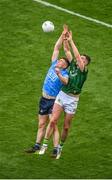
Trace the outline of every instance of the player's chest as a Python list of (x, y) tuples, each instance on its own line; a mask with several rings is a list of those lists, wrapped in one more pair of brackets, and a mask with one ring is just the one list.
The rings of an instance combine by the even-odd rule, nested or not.
[(75, 67), (71, 67), (73, 68), (70, 68), (69, 74), (72, 78), (73, 77), (77, 76), (80, 72), (79, 73), (79, 68)]

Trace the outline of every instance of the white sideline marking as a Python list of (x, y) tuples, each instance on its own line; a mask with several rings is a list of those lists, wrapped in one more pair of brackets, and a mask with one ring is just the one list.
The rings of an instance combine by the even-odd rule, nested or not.
[(80, 17), (84, 19), (86, 19), (90, 21), (94, 22), (98, 24), (100, 24), (107, 27), (112, 28), (112, 25), (110, 24), (108, 24), (102, 21), (96, 20), (98, 19), (93, 19), (93, 18), (82, 15), (78, 13), (76, 13), (72, 11), (66, 9), (53, 4), (40, 0), (33, 0), (35, 1), (42, 4), (46, 6), (48, 6), (52, 7), (61, 11), (63, 11), (70, 14)]

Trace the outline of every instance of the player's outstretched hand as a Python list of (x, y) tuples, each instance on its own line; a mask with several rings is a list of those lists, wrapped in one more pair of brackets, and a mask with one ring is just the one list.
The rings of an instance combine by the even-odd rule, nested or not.
[(63, 26), (63, 30), (62, 34), (63, 40), (67, 40), (68, 27), (65, 23)]
[(68, 32), (68, 25), (64, 24), (63, 27), (63, 31), (66, 35), (66, 32)]

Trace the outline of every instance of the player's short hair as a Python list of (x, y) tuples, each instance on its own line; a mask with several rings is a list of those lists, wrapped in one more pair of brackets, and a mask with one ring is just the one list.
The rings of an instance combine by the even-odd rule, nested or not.
[(63, 59), (64, 59), (67, 65), (67, 67), (65, 69), (69, 67), (70, 63), (68, 59), (65, 57), (60, 58)]
[(87, 54), (82, 54), (82, 56), (85, 56), (87, 61), (88, 61), (88, 64), (86, 65), (90, 64), (91, 60), (90, 56), (86, 55)]

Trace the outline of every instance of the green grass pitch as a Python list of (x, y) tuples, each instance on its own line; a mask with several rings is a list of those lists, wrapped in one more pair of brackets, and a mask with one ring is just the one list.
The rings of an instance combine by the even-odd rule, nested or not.
[[(100, 179), (112, 178), (112, 94), (112, 85), (111, 81), (112, 75), (112, 60), (111, 56), (112, 50), (112, 29), (80, 18), (37, 3), (31, 0), (0, 0), (0, 179), (33, 179), (46, 178), (50, 179), (59, 178), (65, 179), (86, 178)], [(62, 30), (62, 27), (64, 23), (68, 24), (72, 30), (75, 41), (80, 52), (89, 54), (92, 58), (92, 62), (89, 68), (88, 80), (86, 82), (84, 86), (77, 112), (72, 124), (67, 141), (64, 147), (63, 155), (60, 160), (54, 160), (49, 157), (52, 149), (52, 141), (50, 141), (50, 146), (46, 155), (42, 157), (38, 157), (34, 155), (28, 155), (24, 153), (24, 149), (29, 147), (34, 144), (37, 130), (37, 119), (36, 115), (38, 110), (38, 104), (41, 93), (42, 84), (47, 71), (50, 64), (50, 60), (54, 45)], [(112, 1), (86, 0), (49, 0), (48, 2), (56, 4), (60, 6), (87, 16), (112, 24), (112, 13), (111, 9), (112, 5)], [(55, 25), (55, 32), (47, 34), (42, 32), (41, 25), (45, 20), (51, 20)], [(61, 118), (59, 123), (60, 130), (63, 123), (63, 118)], [(61, 51), (61, 55), (63, 55), (63, 51)]]

